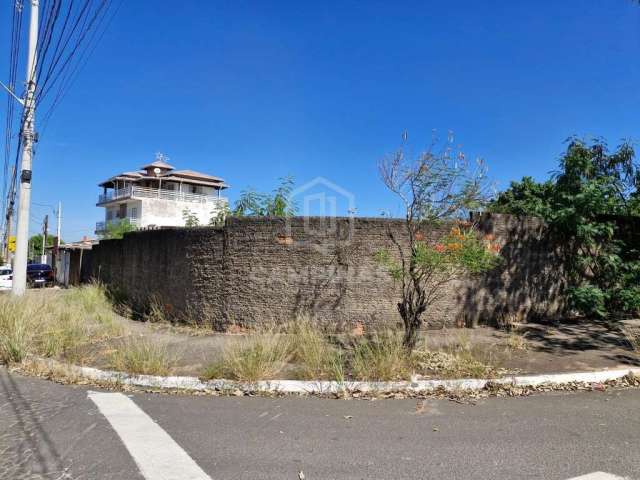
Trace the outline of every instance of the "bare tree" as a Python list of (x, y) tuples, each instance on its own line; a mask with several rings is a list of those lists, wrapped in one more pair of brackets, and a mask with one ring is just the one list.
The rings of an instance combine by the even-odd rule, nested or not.
[(397, 305), (405, 328), (404, 345), (411, 350), (415, 347), (423, 320), (423, 315), (432, 304), (441, 297), (445, 284), (467, 275), (481, 272), (494, 267), (497, 257), (495, 249), (488, 241), (479, 239), (473, 225), (461, 221), (447, 234), (437, 241), (428, 235), (445, 221), (468, 218), (468, 212), (481, 207), (489, 197), (485, 164), (479, 160), (473, 169), (464, 155), (453, 143), (453, 138), (450, 134), (443, 147), (437, 150), (438, 142), (434, 139), (428, 149), (413, 158), (408, 158), (404, 146), (394, 154), (384, 159), (379, 166), (380, 175), (388, 189), (399, 197), (404, 207), (407, 240), (400, 238), (389, 228), (388, 233), (396, 254), (389, 250), (377, 251), (377, 258), (388, 270), (393, 278), (400, 282), (402, 288), (401, 299)]

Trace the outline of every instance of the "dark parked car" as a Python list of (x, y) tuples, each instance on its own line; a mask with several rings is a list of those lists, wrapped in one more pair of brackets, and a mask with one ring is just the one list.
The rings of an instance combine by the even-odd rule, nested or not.
[(54, 282), (54, 274), (52, 269), (50, 265), (44, 264), (28, 264), (27, 267), (27, 281), (29, 286), (33, 287), (48, 286), (52, 286)]

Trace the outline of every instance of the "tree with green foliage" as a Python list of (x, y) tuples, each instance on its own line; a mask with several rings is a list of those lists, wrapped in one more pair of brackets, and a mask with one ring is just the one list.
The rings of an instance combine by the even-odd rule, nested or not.
[[(405, 211), (405, 224), (406, 238), (398, 238), (391, 228), (387, 231), (393, 248), (379, 251), (376, 255), (378, 262), (386, 268), (393, 279), (401, 284), (401, 297), (397, 307), (404, 324), (404, 346), (410, 350), (415, 347), (424, 315), (432, 304), (441, 298), (445, 291), (444, 287), (452, 281), (488, 270), (494, 267), (498, 261), (496, 249), (486, 240), (480, 238), (473, 225), (460, 219), (467, 218), (469, 210), (477, 209), (486, 202), (487, 181), (484, 164), (479, 161), (478, 168), (472, 169), (461, 152), (454, 151), (450, 138), (443, 150), (436, 152), (433, 147), (419, 155), (417, 159), (408, 158), (402, 148), (380, 163), (380, 175), (386, 187), (400, 199)], [(457, 219), (459, 223), (445, 237), (438, 239), (430, 238), (433, 232), (446, 221), (450, 222)]]
[(294, 182), (293, 178), (289, 176), (280, 179), (280, 183), (276, 189), (270, 194), (260, 193), (251, 188), (241, 192), (240, 198), (237, 200), (231, 213), (234, 216), (263, 216), (286, 217), (295, 215), (297, 211), (297, 205), (291, 198), (291, 194), (293, 190)]
[(538, 183), (531, 177), (526, 176), (519, 182), (511, 182), (510, 188), (501, 193), (491, 204), (490, 209), (495, 212), (507, 211), (512, 214), (523, 216), (530, 215), (546, 217), (550, 214), (549, 210), (550, 201), (553, 191), (553, 182), (549, 181), (542, 183)]
[(200, 225), (199, 219), (198, 218), (196, 214), (188, 208), (184, 208), (182, 212), (182, 216), (186, 227), (196, 227)]
[(105, 230), (100, 236), (101, 239), (122, 239), (124, 235), (129, 232), (135, 231), (137, 228), (129, 222), (127, 218), (116, 221), (108, 222)]
[(640, 221), (640, 169), (636, 163), (634, 150), (628, 142), (624, 142), (614, 152), (610, 152), (605, 142), (601, 138), (590, 142), (572, 138), (556, 172), (548, 182), (537, 183), (527, 176), (520, 182), (515, 182), (491, 204), (490, 210), (496, 212), (540, 216), (546, 220), (554, 232), (560, 236), (569, 267), (569, 283), (568, 298), (571, 306), (586, 315), (601, 317), (609, 315), (631, 314), (640, 312), (640, 250), (633, 235), (625, 232), (625, 224)]
[[(42, 248), (43, 246), (43, 234), (37, 234), (30, 237), (28, 247), (28, 251), (31, 257), (35, 259), (41, 257), (44, 253)], [(46, 243), (45, 247), (50, 247), (54, 245), (56, 240), (56, 237), (52, 235), (47, 235)]]
[(221, 227), (224, 226), (226, 219), (230, 214), (230, 210), (226, 202), (221, 208), (211, 211), (210, 214), (211, 216), (208, 223), (209, 226)]

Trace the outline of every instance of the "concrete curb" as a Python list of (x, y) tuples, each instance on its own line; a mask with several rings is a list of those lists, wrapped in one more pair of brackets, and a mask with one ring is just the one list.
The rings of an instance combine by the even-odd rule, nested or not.
[(196, 377), (180, 376), (172, 376), (132, 375), (121, 372), (102, 370), (90, 367), (68, 366), (71, 373), (85, 379), (102, 383), (171, 390), (200, 391), (234, 391), (291, 394), (327, 394), (348, 392), (375, 393), (405, 392), (426, 393), (437, 391), (454, 392), (483, 390), (488, 384), (515, 387), (556, 386), (574, 383), (586, 384), (601, 383), (619, 379), (629, 374), (640, 376), (640, 368), (629, 368), (583, 372), (562, 373), (541, 375), (511, 376), (493, 379), (416, 380), (412, 381), (380, 382), (354, 381), (339, 382), (335, 381), (312, 381), (280, 380), (260, 381), (252, 383), (235, 382), (228, 380), (217, 380), (203, 381)]

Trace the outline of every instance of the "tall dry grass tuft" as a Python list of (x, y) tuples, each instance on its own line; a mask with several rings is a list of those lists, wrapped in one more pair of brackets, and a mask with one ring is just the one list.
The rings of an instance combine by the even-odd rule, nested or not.
[(175, 364), (175, 360), (169, 354), (165, 345), (142, 338), (135, 339), (131, 338), (126, 338), (113, 353), (110, 360), (110, 365), (113, 369), (133, 374), (157, 375), (162, 376), (170, 374)]
[(314, 322), (307, 318), (300, 318), (289, 327), (287, 331), (291, 341), (292, 361), (297, 364), (296, 375), (299, 379), (310, 380), (333, 380), (341, 382), (345, 380), (344, 356), (339, 348), (331, 343), (326, 333), (321, 330)]
[(401, 332), (385, 331), (374, 333), (355, 342), (353, 349), (351, 363), (353, 375), (357, 380), (386, 381), (408, 379), (411, 375), (411, 369), (410, 354), (403, 345)]
[(125, 329), (113, 312), (102, 287), (98, 285), (89, 285), (64, 291), (27, 292), (25, 296), (17, 299), (9, 296), (0, 296), (0, 360), (5, 363), (20, 362), (29, 354), (51, 357), (60, 357), (73, 362), (82, 361), (88, 345), (107, 339), (123, 335)]
[(224, 378), (250, 382), (273, 379), (282, 372), (292, 357), (290, 340), (285, 334), (271, 332), (266, 332), (244, 339), (235, 341), (225, 348), (222, 360), (211, 364), (205, 370), (202, 376), (207, 379)]
[(37, 316), (35, 315), (34, 306), (29, 304), (21, 299), (15, 299), (5, 296), (0, 299), (0, 360), (4, 363), (21, 362), (28, 354), (32, 348), (34, 342), (35, 330)]

